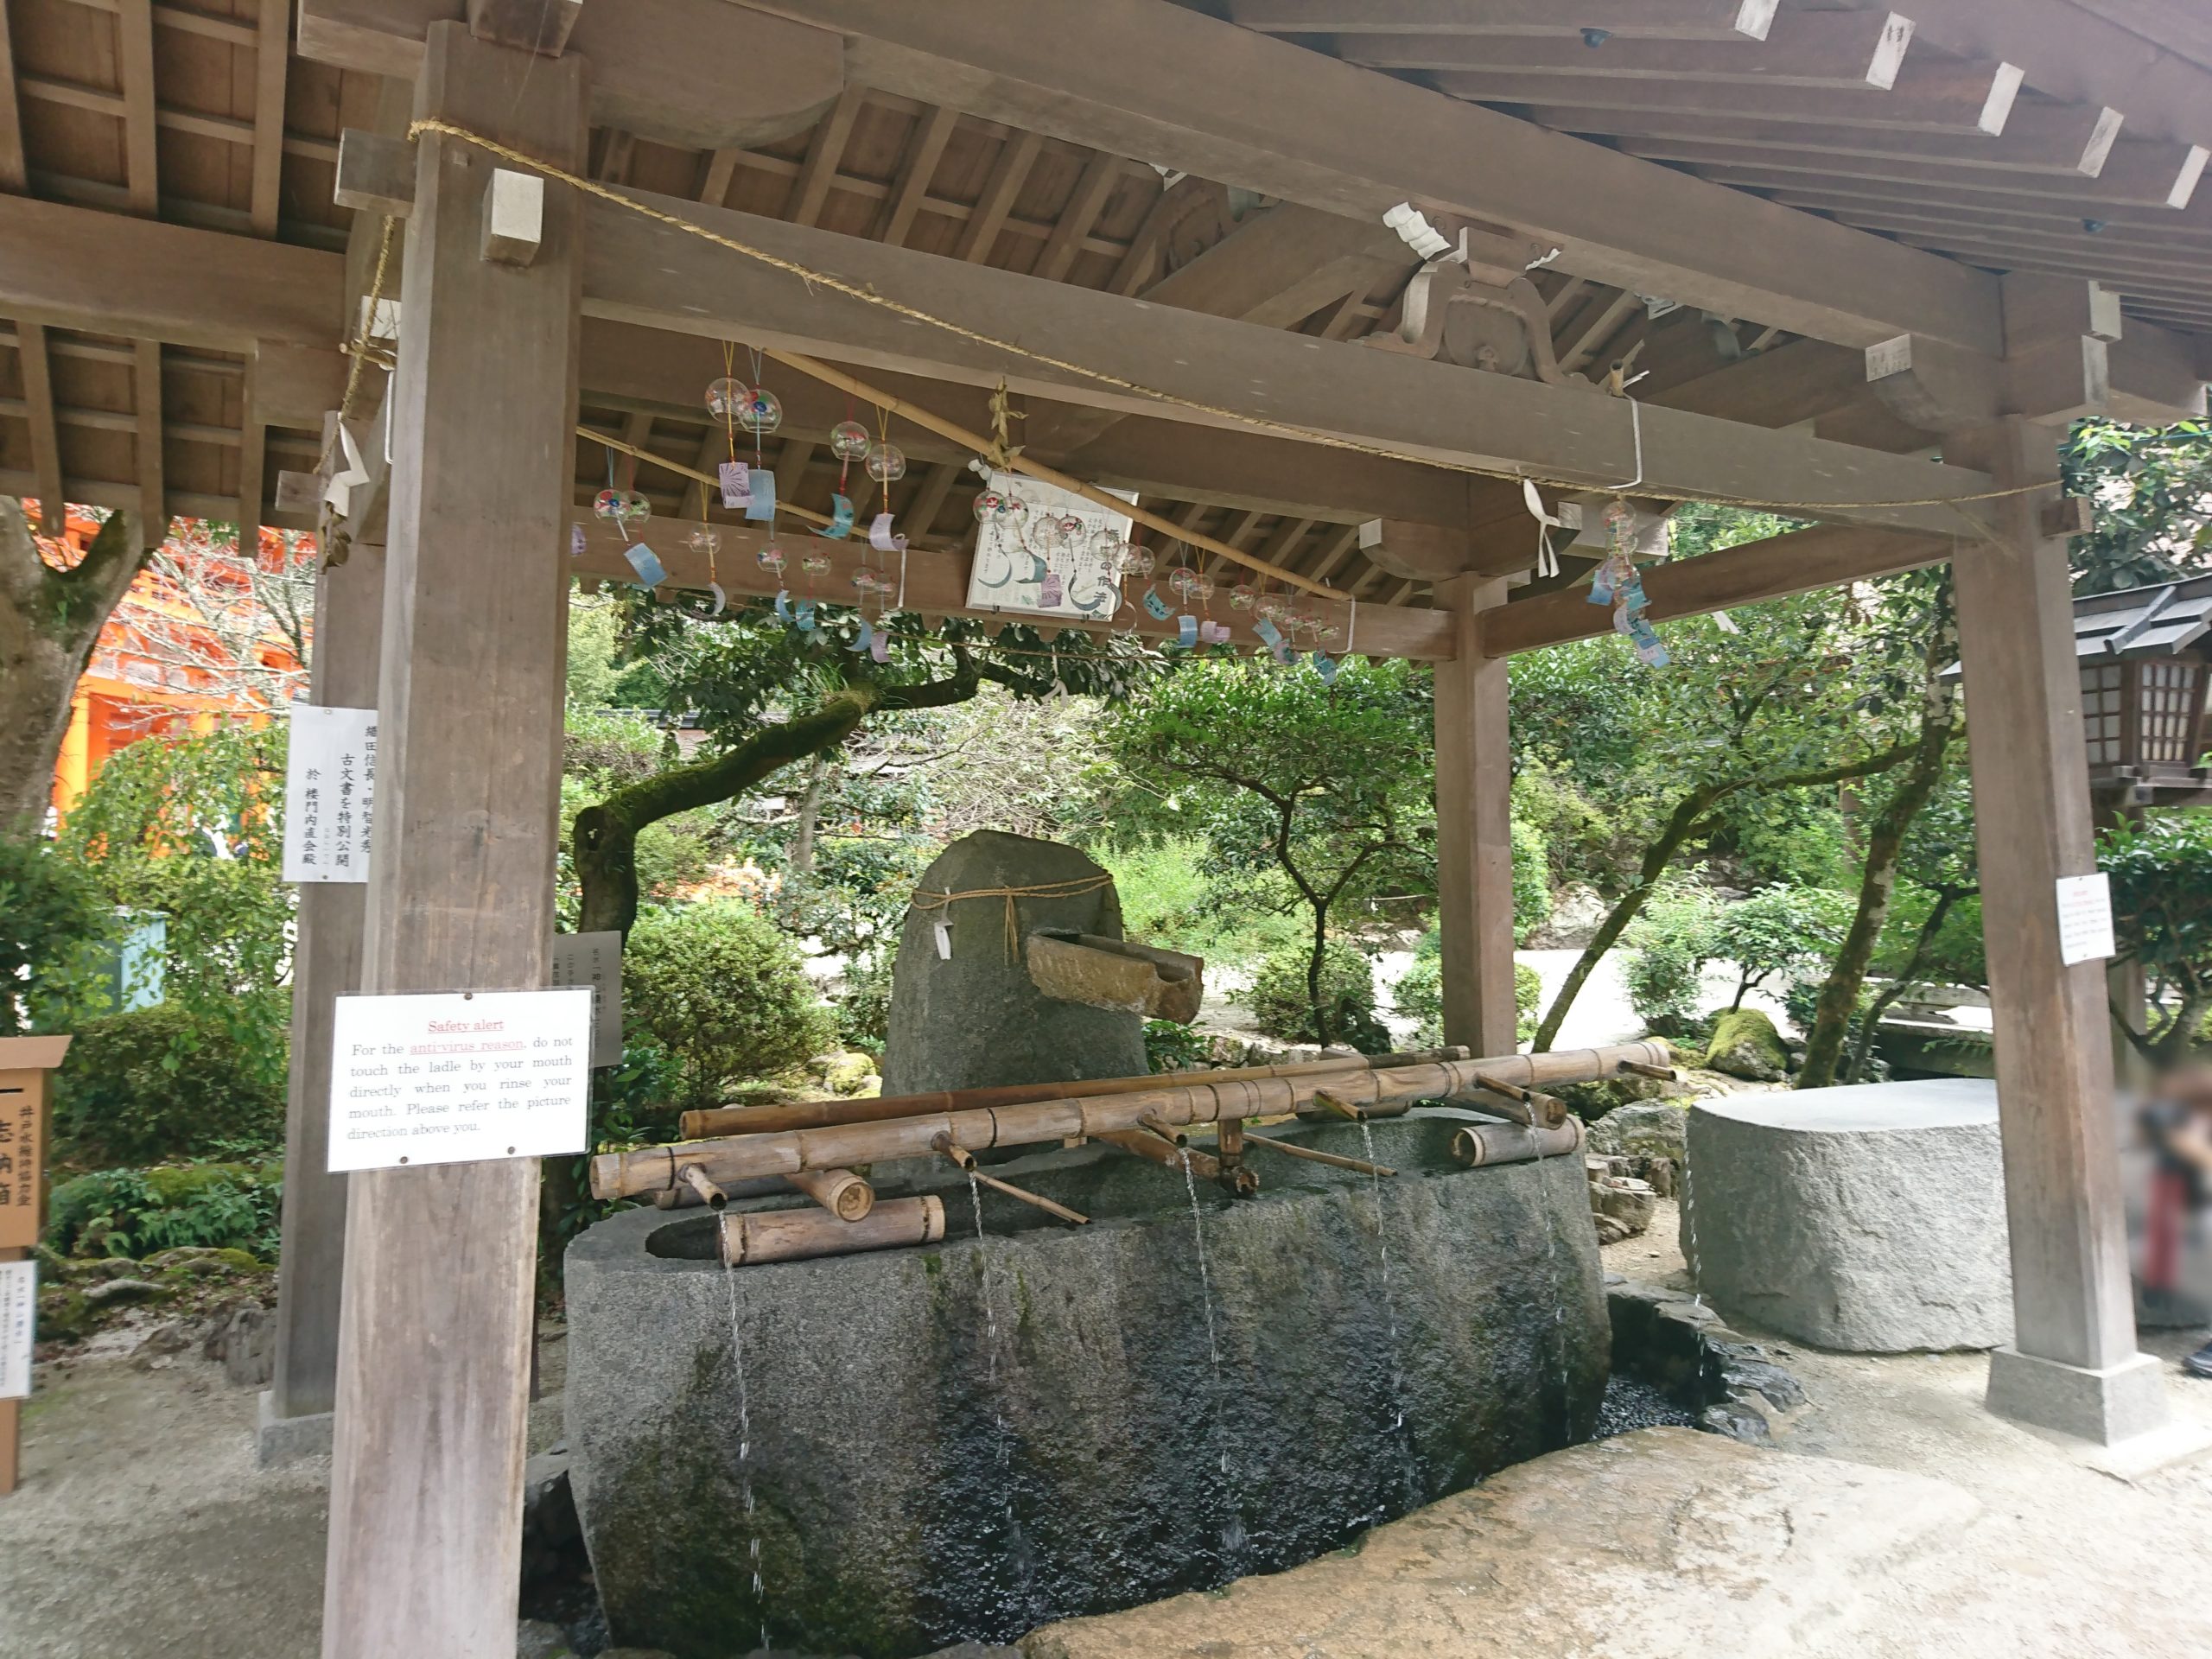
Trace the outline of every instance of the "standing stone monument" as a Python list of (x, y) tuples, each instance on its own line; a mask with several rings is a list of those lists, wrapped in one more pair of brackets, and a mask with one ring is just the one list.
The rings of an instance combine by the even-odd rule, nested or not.
[(974, 1087), (1136, 1076), (1147, 1071), (1141, 1013), (1079, 1004), (1046, 995), (1030, 973), (1027, 941), (1038, 933), (1121, 941), (1124, 931), (1112, 875), (1083, 853), (1061, 843), (987, 830), (966, 836), (941, 853), (918, 880), (900, 935), (887, 1027), (883, 1093), (895, 1095)]

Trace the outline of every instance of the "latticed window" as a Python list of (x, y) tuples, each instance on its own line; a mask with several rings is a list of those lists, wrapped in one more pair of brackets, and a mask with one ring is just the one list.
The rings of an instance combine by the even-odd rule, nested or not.
[(2138, 664), (2140, 755), (2144, 763), (2187, 766), (2196, 761), (2203, 669), (2202, 665), (2178, 659), (2149, 659)]
[(2088, 761), (2091, 766), (2117, 766), (2124, 760), (2125, 682), (2128, 665), (2119, 663), (2093, 663), (2082, 665), (2080, 677)]

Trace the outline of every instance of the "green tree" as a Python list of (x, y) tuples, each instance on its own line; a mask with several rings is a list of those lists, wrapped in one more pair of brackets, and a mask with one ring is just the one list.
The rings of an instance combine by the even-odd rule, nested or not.
[(1342, 902), (1414, 886), (1429, 891), (1434, 865), (1430, 681), (1406, 662), (1346, 662), (1332, 687), (1313, 673), (1246, 658), (1197, 661), (1153, 684), (1147, 696), (1111, 709), (1100, 734), (1109, 755), (1135, 780), (1127, 817), (1199, 832), (1216, 857), (1217, 884), (1264, 903), (1274, 884), (1286, 880), (1307, 916), (1306, 988), (1319, 1041), (1338, 1039), (1333, 1001), (1325, 991), (1330, 916)]
[(2091, 535), (2076, 538), (2070, 550), (2078, 591), (2090, 594), (2177, 579), (2212, 570), (2212, 423), (2195, 419), (2162, 429), (2146, 429), (2102, 419), (2077, 423), (2062, 448), (2062, 477), (2068, 493), (2086, 496), (2096, 504), (2096, 527)]
[(2139, 822), (2123, 821), (2106, 831), (2100, 842), (2099, 862), (2112, 884), (2114, 918), (2124, 955), (2141, 965), (2149, 993), (2150, 1030), (2130, 1038), (2144, 1056), (2158, 1065), (2171, 1065), (2205, 1042), (2207, 1015), (2212, 1015), (2212, 814), (2190, 809), (2145, 813)]
[(1718, 912), (1711, 936), (1711, 954), (1735, 964), (1739, 977), (1729, 1011), (1738, 1010), (1751, 990), (1770, 986), (1781, 988), (1802, 977), (1835, 947), (1844, 930), (1843, 913), (1848, 903), (1843, 895), (1822, 889), (1777, 885), (1760, 891)]

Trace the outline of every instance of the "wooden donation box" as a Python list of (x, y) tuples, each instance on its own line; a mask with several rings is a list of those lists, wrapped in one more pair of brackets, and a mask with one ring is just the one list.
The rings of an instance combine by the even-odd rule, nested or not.
[(21, 1400), (29, 1391), (29, 1358), (35, 1318), (35, 1270), (29, 1259), (41, 1231), (43, 1217), (42, 1161), (48, 1093), (53, 1072), (61, 1063), (72, 1039), (67, 1035), (0, 1038), (0, 1496), (13, 1491), (17, 1480)]

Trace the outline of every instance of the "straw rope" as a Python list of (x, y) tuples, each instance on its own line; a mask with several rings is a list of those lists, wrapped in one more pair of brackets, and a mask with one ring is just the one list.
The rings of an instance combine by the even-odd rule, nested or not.
[(912, 896), (912, 908), (924, 912), (947, 910), (953, 903), (966, 899), (1000, 898), (1005, 900), (1006, 935), (1009, 963), (1018, 959), (1019, 944), (1018, 901), (1026, 897), (1063, 899), (1079, 897), (1111, 886), (1114, 879), (1109, 874), (1090, 878), (1082, 878), (1027, 887), (1001, 887), (942, 893), (916, 888)]

